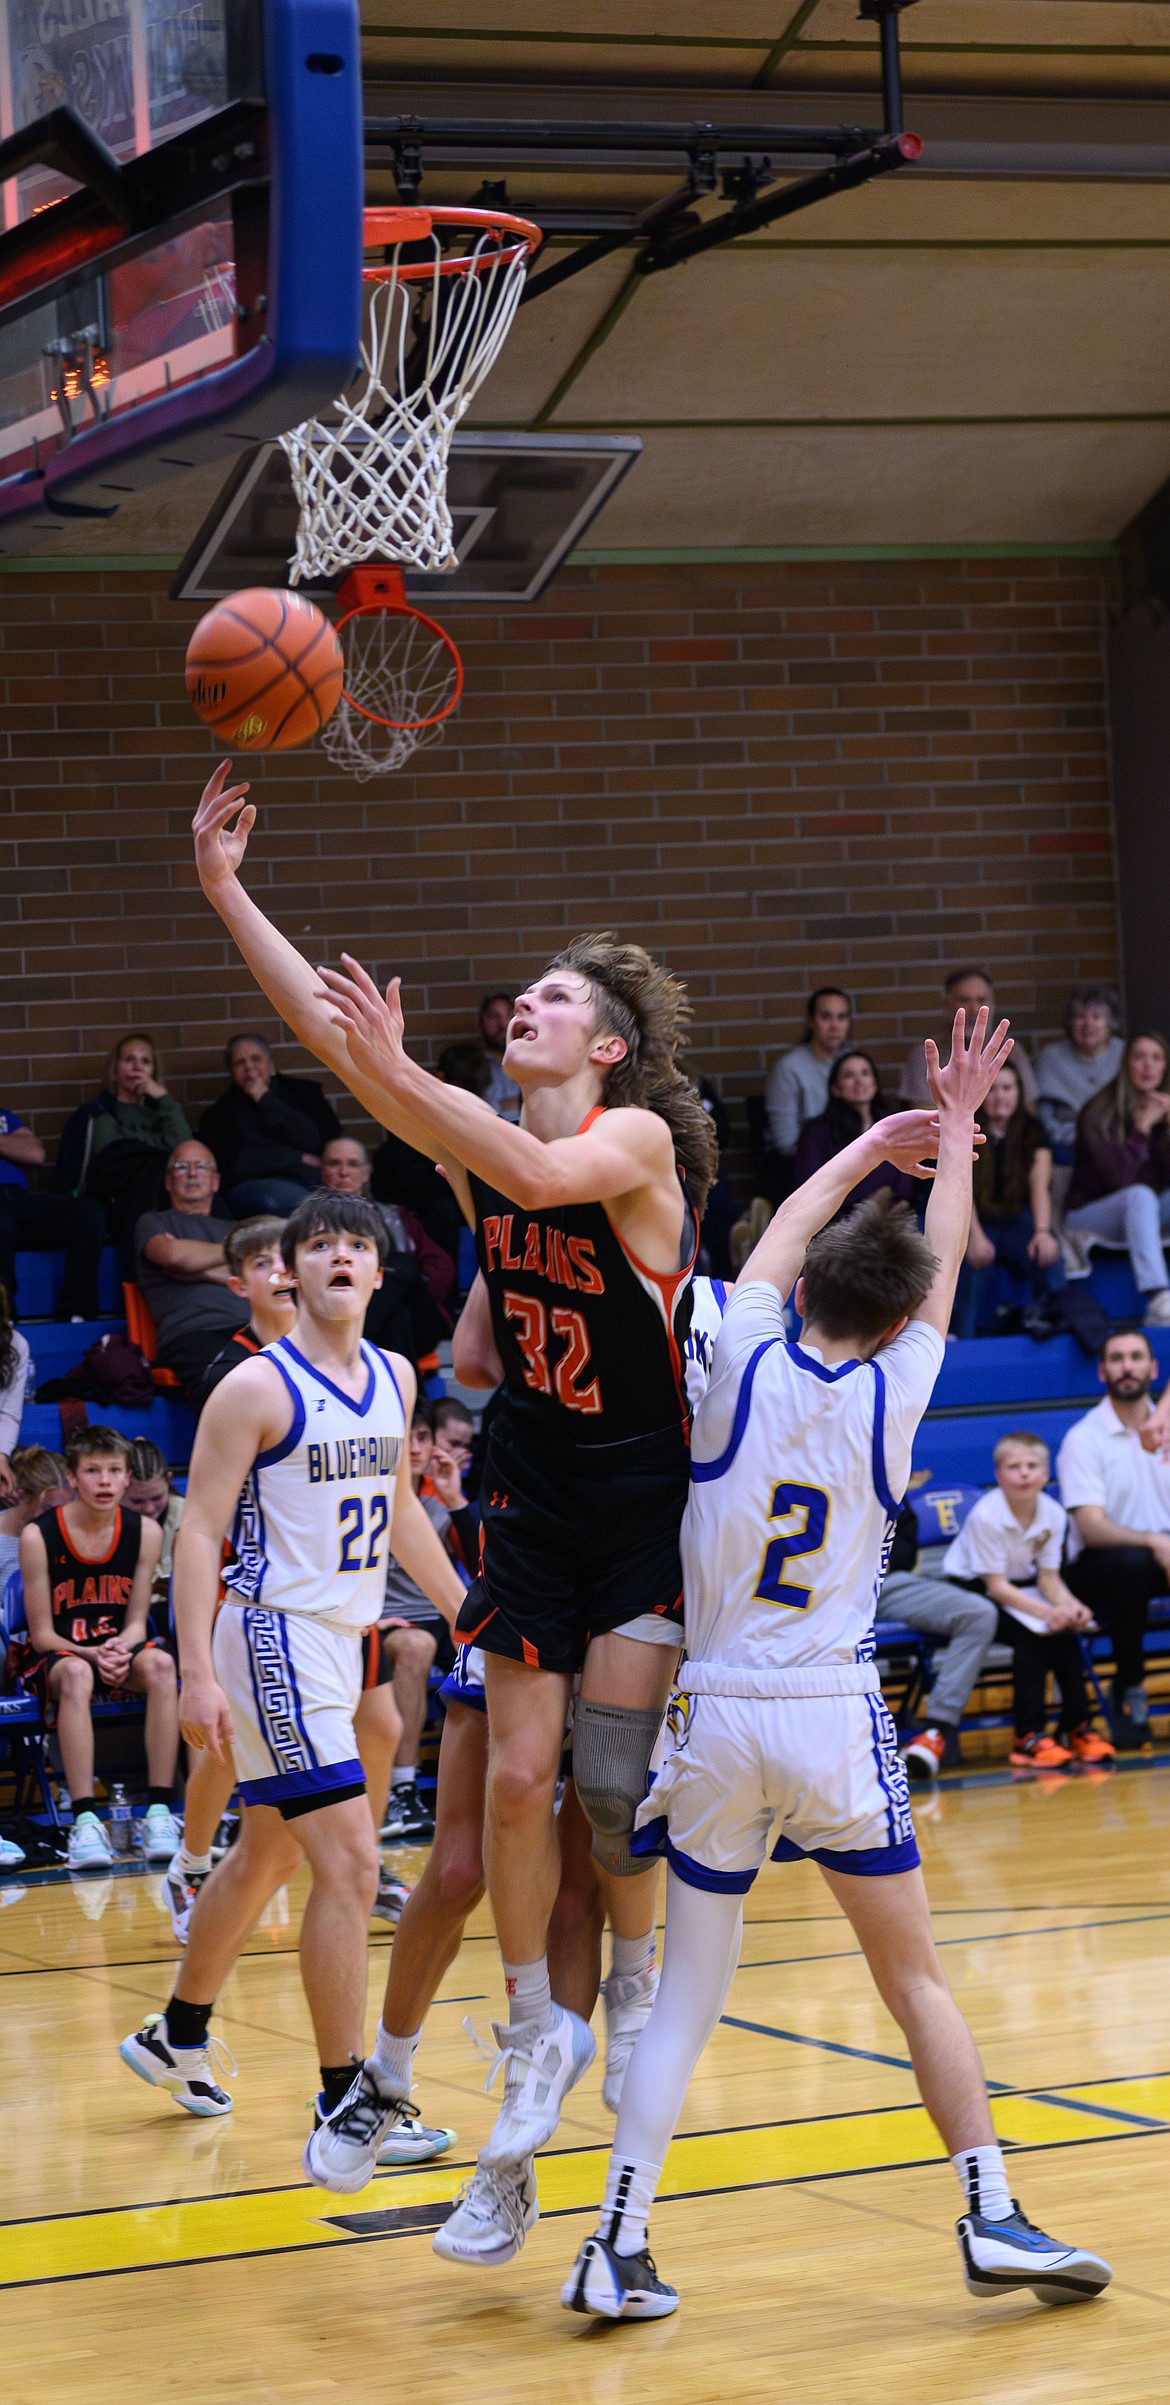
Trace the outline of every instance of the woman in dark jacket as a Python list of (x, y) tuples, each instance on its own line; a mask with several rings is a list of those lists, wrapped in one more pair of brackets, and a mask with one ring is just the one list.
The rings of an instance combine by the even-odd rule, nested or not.
[(1162, 1035), (1149, 1031), (1129, 1038), (1117, 1078), (1083, 1108), (1078, 1121), (1073, 1175), (1065, 1218), (1065, 1236), (1084, 1261), (1093, 1245), (1129, 1252), (1135, 1282), (1146, 1301), (1146, 1325), (1170, 1326), (1170, 1282), (1162, 1237), (1170, 1227), (1170, 1053)]
[[(879, 1119), (902, 1107), (882, 1095), (876, 1066), (868, 1053), (850, 1047), (840, 1053), (829, 1074), (829, 1102), (824, 1112), (806, 1122), (799, 1135), (794, 1156), (794, 1184), (800, 1185)], [(875, 1192), (888, 1190), (895, 1199), (914, 1204), (921, 1190), (921, 1181), (885, 1162), (854, 1188), (838, 1217), (843, 1216)]]
[(1013, 1284), (1018, 1305), (1037, 1304), (1065, 1282), (1059, 1244), (1052, 1227), (1052, 1150), (1043, 1127), (1024, 1102), (1020, 1075), (1010, 1060), (999, 1073), (976, 1117), (985, 1137), (973, 1170), (973, 1204), (967, 1253), (959, 1275), (951, 1330), (962, 1338), (975, 1335), (989, 1298), (993, 1274), (999, 1267)]
[(138, 1031), (124, 1035), (114, 1046), (106, 1062), (103, 1090), (71, 1116), (62, 1132), (55, 1172), (57, 1189), (98, 1202), (104, 1208), (111, 1236), (118, 1241), (129, 1239), (141, 1214), (167, 1205), (164, 1183), (167, 1159), (175, 1146), (189, 1138), (192, 1132), (181, 1109), (167, 1091), (153, 1038)]
[(291, 1213), (308, 1190), (321, 1185), (321, 1155), (325, 1145), (343, 1131), (317, 1080), (294, 1079), (275, 1070), (272, 1053), (265, 1039), (250, 1033), (233, 1036), (224, 1053), (232, 1083), (202, 1116), (199, 1136), (213, 1151), (230, 1208), (241, 1217), (259, 1213)]

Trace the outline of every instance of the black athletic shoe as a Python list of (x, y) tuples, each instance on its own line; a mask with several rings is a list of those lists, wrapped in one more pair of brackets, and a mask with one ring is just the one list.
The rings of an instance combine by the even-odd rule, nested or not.
[(434, 1821), (423, 1805), (416, 1785), (412, 1783), (391, 1789), (387, 1818), (380, 1833), (383, 1843), (428, 1843), (434, 1838)]
[(648, 2249), (632, 2255), (620, 2255), (599, 2233), (585, 2241), (561, 2293), (561, 2304), (568, 2310), (610, 2319), (663, 2319), (678, 2310), (678, 2292), (659, 2279)]
[(1013, 2213), (1006, 2220), (990, 2221), (973, 2212), (961, 2217), (956, 2226), (966, 2284), (974, 2296), (985, 2297), (1028, 2287), (1045, 2303), (1063, 2305), (1095, 2297), (1112, 2281), (1112, 2268), (1100, 2257), (1053, 2239), (1030, 2223), (1013, 2199)]

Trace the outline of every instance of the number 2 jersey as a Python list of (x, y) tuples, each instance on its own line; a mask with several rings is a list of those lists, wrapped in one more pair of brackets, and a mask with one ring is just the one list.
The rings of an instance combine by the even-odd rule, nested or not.
[(698, 1220), (683, 1183), (684, 1208), (678, 1267), (665, 1274), (642, 1265), (617, 1233), (601, 1203), (575, 1204), (542, 1211), (526, 1211), (473, 1175), (469, 1180), (475, 1208), (477, 1258), (488, 1290), (495, 1343), (504, 1367), (506, 1395), (518, 1421), (564, 1446), (610, 1446), (686, 1425), (688, 1414), (684, 1353), (690, 1320), (692, 1276), (698, 1245)]
[(913, 1322), (872, 1360), (826, 1366), (817, 1350), (786, 1341), (780, 1294), (772, 1284), (753, 1283), (730, 1294), (715, 1343), (711, 1381), (697, 1410), (692, 1439), (691, 1484), (682, 1531), (687, 1658), (678, 1683), (689, 1692), (741, 1697), (860, 1692), (875, 1687), (873, 1609), (884, 1572), (890, 1530), (909, 1481), (913, 1441), (943, 1360), (943, 1339), (923, 1321)]
[(362, 1398), (354, 1402), (284, 1336), (262, 1353), (281, 1376), (292, 1401), (292, 1423), (282, 1443), (257, 1456), (239, 1498), (230, 1538), (232, 1557), (222, 1573), (229, 1600), (278, 1612), (319, 1616), (342, 1628), (363, 1630), (381, 1616), (396, 1479), (406, 1432), (404, 1405), (391, 1368), (382, 1351), (363, 1340), (361, 1351), (368, 1381)]

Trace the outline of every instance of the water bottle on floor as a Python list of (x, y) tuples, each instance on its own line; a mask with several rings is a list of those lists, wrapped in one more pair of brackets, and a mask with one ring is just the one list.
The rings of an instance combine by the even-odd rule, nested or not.
[(134, 1844), (133, 1813), (124, 1785), (120, 1782), (114, 1784), (110, 1792), (109, 1827), (110, 1840), (113, 1852), (120, 1856), (127, 1856), (132, 1853)]

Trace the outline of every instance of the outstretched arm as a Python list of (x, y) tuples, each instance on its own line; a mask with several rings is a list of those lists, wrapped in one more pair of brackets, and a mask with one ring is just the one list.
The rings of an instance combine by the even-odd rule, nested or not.
[(988, 1012), (985, 1006), (976, 1014), (970, 1044), (966, 1039), (966, 1013), (961, 1009), (955, 1016), (950, 1059), (943, 1068), (933, 1039), (926, 1042), (927, 1077), (937, 1106), (939, 1131), (937, 1165), (923, 1231), (939, 1262), (932, 1287), (912, 1317), (926, 1322), (946, 1337), (959, 1271), (968, 1247), (972, 1204), (971, 1174), (976, 1112), (1013, 1047), (1006, 1020), (987, 1038)]
[(738, 1277), (737, 1286), (765, 1280), (777, 1286), (786, 1298), (800, 1273), (808, 1243), (833, 1217), (855, 1187), (886, 1161), (913, 1174), (938, 1148), (938, 1122), (933, 1110), (913, 1110), (882, 1119), (818, 1170), (781, 1205)]
[(193, 822), (196, 863), (203, 891), (220, 916), (264, 993), (299, 1040), (343, 1081), (376, 1120), (429, 1157), (441, 1160), (468, 1217), (466, 1190), (457, 1161), (445, 1157), (425, 1126), (411, 1117), (376, 1081), (366, 1078), (352, 1056), (329, 999), (321, 994), (317, 973), (258, 907), (239, 882), (239, 872), (256, 815), (255, 806), (246, 800), (249, 784), (229, 785), (231, 762), (223, 761), (208, 781)]

